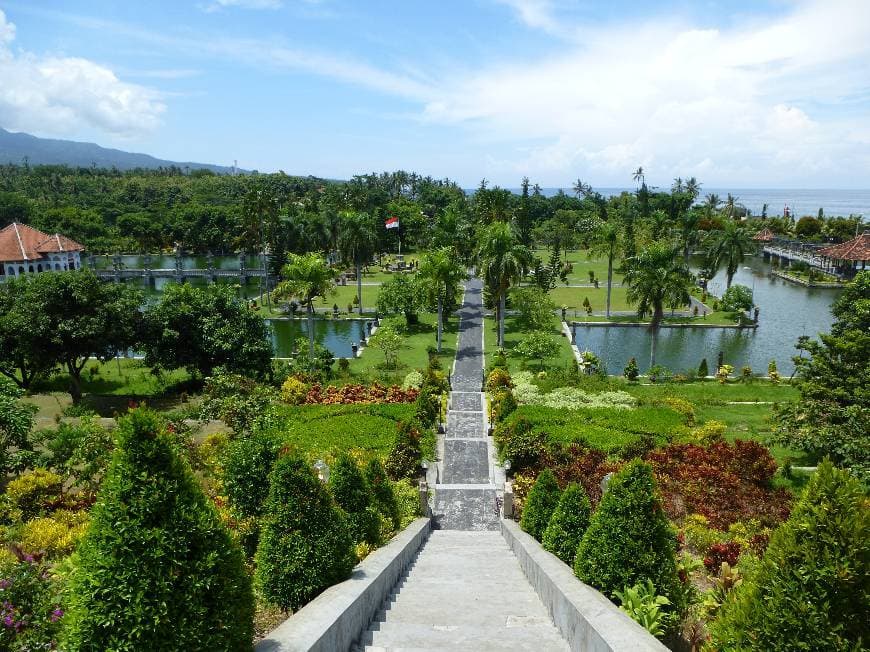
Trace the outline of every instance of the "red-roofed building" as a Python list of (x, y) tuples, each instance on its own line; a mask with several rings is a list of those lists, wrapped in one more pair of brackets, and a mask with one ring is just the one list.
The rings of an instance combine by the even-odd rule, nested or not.
[(838, 263), (838, 268), (849, 276), (860, 270), (867, 269), (867, 263), (870, 259), (870, 233), (866, 232), (847, 242), (833, 245), (819, 249), (817, 253)]
[(60, 234), (49, 235), (27, 225), (19, 223), (13, 223), (0, 230), (0, 280), (25, 274), (52, 271), (77, 270), (81, 268), (81, 252), (85, 249), (82, 245), (67, 237)]
[(753, 239), (754, 241), (763, 242), (767, 243), (772, 241), (775, 237), (775, 235), (770, 229), (765, 227), (754, 236)]

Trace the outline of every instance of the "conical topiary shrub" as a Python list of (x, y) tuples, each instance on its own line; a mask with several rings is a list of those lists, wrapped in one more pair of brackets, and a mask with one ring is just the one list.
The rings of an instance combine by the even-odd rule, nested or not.
[(650, 465), (639, 460), (633, 460), (611, 479), (577, 551), (574, 567), (577, 576), (609, 597), (626, 588), (651, 579), (658, 594), (671, 598), (678, 579), (675, 564), (675, 538), (655, 492), (652, 469)]
[(117, 432), (117, 446), (91, 514), (90, 526), (76, 553), (69, 586), (68, 621), (63, 650), (250, 650), (253, 633), (253, 596), (242, 553), (222, 524), (212, 503), (205, 497), (186, 463), (175, 454), (158, 415), (139, 408), (120, 420)]
[(523, 508), (520, 523), (521, 528), (536, 539), (540, 541), (561, 496), (554, 474), (549, 469), (545, 469), (538, 476), (527, 498)]
[(277, 460), (270, 476), (270, 488), (262, 519), (260, 540), (255, 559), (256, 564), (255, 581), (259, 589), (268, 601), (285, 609), (297, 610), (328, 587), (349, 577), (356, 560), (352, 538), (345, 515), (334, 503), (327, 490), (315, 475), (311, 466), (302, 458), (288, 455)]
[(383, 465), (378, 458), (373, 458), (366, 467), (365, 477), (370, 489), (374, 505), (393, 531), (397, 531), (401, 525), (401, 515), (399, 506), (393, 486), (387, 475)]
[(557, 556), (567, 564), (572, 566), (580, 542), (589, 524), (591, 513), (591, 505), (588, 497), (581, 484), (571, 482), (562, 494), (544, 533), (542, 539), (543, 547)]
[(374, 505), (369, 488), (362, 473), (354, 460), (347, 453), (339, 456), (334, 465), (329, 480), (329, 489), (336, 503), (346, 514), (354, 543), (366, 542), (372, 545), (379, 545), (379, 515)]
[(712, 625), (711, 632), (716, 649), (724, 651), (851, 650), (865, 649), (870, 641), (867, 619), (870, 603), (870, 507), (866, 490), (848, 472), (835, 468), (827, 459), (819, 467), (792, 511), (789, 519), (774, 532), (757, 572), (732, 593)]

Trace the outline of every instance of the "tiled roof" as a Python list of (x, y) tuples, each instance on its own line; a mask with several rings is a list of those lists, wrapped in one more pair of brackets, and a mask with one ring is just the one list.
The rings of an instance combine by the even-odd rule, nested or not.
[(773, 240), (775, 236), (772, 231), (768, 228), (764, 228), (756, 234), (752, 239), (756, 241), (761, 241), (768, 242)]
[(832, 259), (855, 261), (865, 261), (870, 260), (870, 233), (865, 232), (852, 240), (844, 243), (833, 245), (820, 249), (817, 253)]
[(65, 236), (57, 234), (51, 236), (24, 224), (18, 223), (13, 223), (0, 230), (0, 261), (23, 261), (44, 259), (46, 254), (61, 252), (82, 251), (85, 247)]

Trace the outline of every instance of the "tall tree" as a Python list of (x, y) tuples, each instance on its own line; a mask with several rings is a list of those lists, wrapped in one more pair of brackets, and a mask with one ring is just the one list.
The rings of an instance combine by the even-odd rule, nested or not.
[(309, 342), (309, 354), (312, 360), (315, 356), (314, 337), (314, 300), (319, 297), (325, 297), (334, 290), (336, 271), (327, 264), (322, 255), (315, 253), (310, 253), (302, 255), (290, 253), (288, 257), (288, 262), (282, 269), (283, 280), (276, 289), (278, 296), (299, 298), (306, 307)]
[(504, 346), (504, 333), (505, 301), (507, 293), (511, 286), (519, 282), (527, 272), (532, 262), (532, 255), (528, 248), (519, 244), (509, 224), (502, 222), (494, 222), (483, 231), (478, 256), (481, 263), (484, 279), (498, 302), (498, 346)]
[(371, 218), (366, 213), (342, 213), (340, 220), (338, 242), (339, 251), (345, 260), (354, 264), (356, 273), (358, 309), (359, 314), (363, 313), (362, 294), (362, 277), (363, 265), (369, 262), (375, 253), (377, 246), (377, 238)]
[(613, 270), (613, 261), (619, 250), (621, 230), (614, 216), (614, 218), (602, 223), (595, 233), (590, 250), (590, 254), (595, 255), (603, 255), (607, 257), (608, 262), (607, 283), (606, 306), (606, 315), (609, 320), (611, 312), (611, 297)]
[(249, 248), (256, 242), (259, 247), (262, 262), (261, 295), (265, 284), (267, 304), (271, 313), (271, 299), (268, 285), (267, 252), (267, 247), (276, 228), (278, 215), (278, 200), (268, 190), (261, 188), (251, 188), (244, 197), (242, 206), (243, 222), (242, 238), (243, 238), (242, 246)]
[(456, 260), (452, 250), (445, 247), (425, 254), (420, 265), (419, 274), (424, 283), (424, 287), (428, 294), (430, 300), (434, 300), (437, 306), (437, 349), (440, 354), (442, 347), (443, 317), (443, 307), (446, 302), (451, 303), (455, 302), (462, 281), (465, 277), (465, 270)]
[(50, 336), (44, 319), (42, 298), (39, 293), (39, 284), (32, 282), (33, 276), (24, 276), (11, 279), (0, 285), (0, 373), (22, 388), (27, 389), (38, 376), (51, 370), (58, 363), (55, 354), (44, 345)]
[(727, 278), (726, 289), (730, 288), (734, 275), (747, 254), (754, 247), (750, 232), (738, 222), (729, 219), (723, 225), (721, 229), (710, 233), (707, 248), (708, 267), (715, 274), (724, 264)]

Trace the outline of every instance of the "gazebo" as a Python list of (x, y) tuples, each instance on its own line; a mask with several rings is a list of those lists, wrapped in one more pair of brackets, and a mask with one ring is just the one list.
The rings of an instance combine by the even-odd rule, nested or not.
[(769, 228), (765, 227), (755, 235), (752, 239), (757, 242), (765, 243), (769, 243), (774, 239), (775, 235)]
[(859, 271), (869, 269), (867, 264), (870, 259), (870, 233), (866, 232), (847, 242), (828, 246), (818, 250), (817, 254), (831, 260), (836, 268), (845, 276), (851, 278)]

